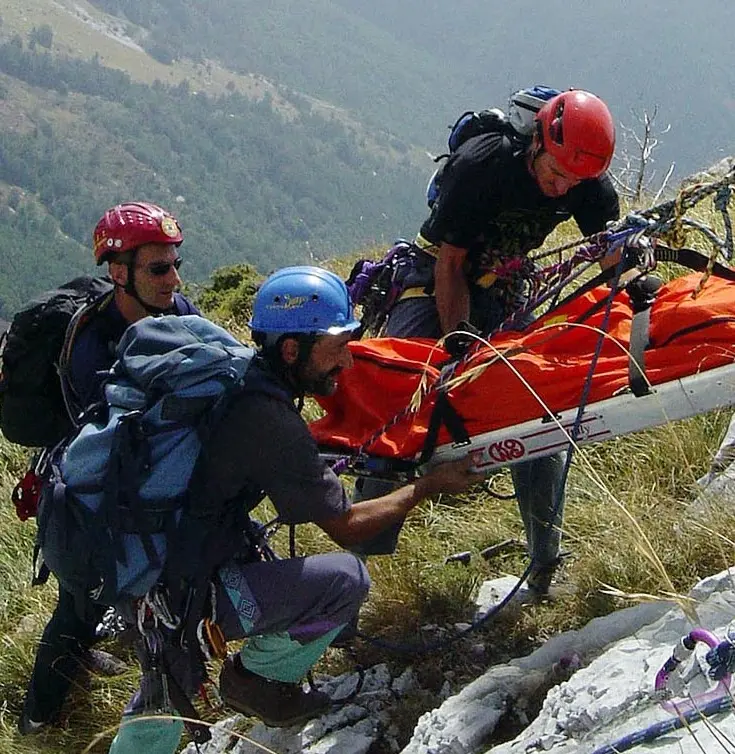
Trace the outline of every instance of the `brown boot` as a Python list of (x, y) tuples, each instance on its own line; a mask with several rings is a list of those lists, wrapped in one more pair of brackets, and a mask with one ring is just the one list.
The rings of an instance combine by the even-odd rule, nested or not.
[(328, 711), (331, 702), (328, 695), (318, 691), (305, 692), (299, 684), (286, 683), (267, 679), (243, 668), (239, 655), (231, 655), (224, 661), (219, 680), (220, 693), (224, 704), (244, 714), (258, 717), (267, 725), (274, 727), (286, 727), (301, 724)]

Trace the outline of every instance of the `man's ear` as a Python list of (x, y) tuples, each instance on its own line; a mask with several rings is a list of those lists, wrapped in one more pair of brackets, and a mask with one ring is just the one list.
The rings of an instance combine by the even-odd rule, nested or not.
[(108, 273), (114, 283), (124, 288), (127, 283), (129, 271), (127, 265), (115, 262), (110, 262), (108, 265)]
[(296, 338), (288, 337), (283, 339), (280, 345), (280, 354), (284, 363), (289, 366), (296, 364), (299, 358), (300, 348), (298, 340)]

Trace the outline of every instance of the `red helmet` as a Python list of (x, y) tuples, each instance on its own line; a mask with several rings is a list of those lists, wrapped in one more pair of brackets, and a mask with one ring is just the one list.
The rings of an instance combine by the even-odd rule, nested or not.
[(606, 171), (612, 159), (615, 143), (615, 126), (609, 110), (603, 101), (591, 93), (581, 90), (570, 90), (550, 99), (538, 112), (536, 119), (543, 149), (553, 156), (562, 169), (580, 179), (596, 178)]
[(179, 245), (183, 242), (183, 235), (176, 219), (167, 211), (156, 205), (143, 202), (132, 202), (117, 205), (106, 211), (93, 231), (93, 250), (98, 266), (113, 256), (149, 243), (172, 244)]

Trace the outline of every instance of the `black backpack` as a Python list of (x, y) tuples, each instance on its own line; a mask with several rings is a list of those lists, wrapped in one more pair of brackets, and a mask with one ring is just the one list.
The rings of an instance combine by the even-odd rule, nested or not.
[[(507, 114), (498, 108), (487, 109), (479, 111), (467, 111), (461, 114), (450, 128), (450, 132), (447, 142), (449, 152), (435, 157), (434, 162), (444, 161), (469, 139), (486, 133), (497, 133), (505, 135), (519, 146), (523, 146), (529, 142), (532, 137), (536, 115), (541, 107), (556, 95), (560, 94), (559, 90), (540, 85), (517, 91), (509, 98)], [(426, 195), (428, 207), (432, 208), (438, 197), (440, 188), (442, 165), (433, 174), (427, 186)]]
[(62, 351), (68, 354), (73, 332), (77, 332), (80, 323), (112, 297), (113, 284), (109, 278), (82, 276), (63, 284), (59, 289), (46, 292), (30, 302), (13, 317), (9, 329), (2, 337), (0, 353), (0, 428), (4, 436), (11, 442), (30, 447), (50, 447), (55, 445), (73, 429), (78, 407), (74, 406), (70, 393), (62, 388)]

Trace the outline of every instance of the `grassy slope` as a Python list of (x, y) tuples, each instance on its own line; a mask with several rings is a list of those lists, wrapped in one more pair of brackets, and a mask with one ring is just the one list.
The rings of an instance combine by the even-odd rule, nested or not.
[[(643, 593), (656, 597), (674, 590), (684, 594), (695, 581), (732, 563), (734, 545), (726, 536), (735, 523), (733, 513), (715, 509), (707, 518), (694, 520), (686, 508), (696, 495), (694, 482), (705, 470), (729, 418), (729, 412), (718, 412), (583, 449), (577, 456), (568, 481), (564, 545), (574, 554), (564, 571), (565, 580), (577, 587), (574, 595), (556, 604), (507, 611), (476, 634), (432, 656), (420, 658), (413, 663), (428, 692), (412, 700), (395, 713), (403, 734), (408, 738), (418, 715), (437, 704), (437, 693), (447, 679), (455, 690), (492, 664), (528, 652), (555, 633), (580, 626), (594, 616), (606, 614), (628, 602), (609, 593), (608, 584), (624, 594)], [(522, 553), (509, 553), (487, 563), (476, 554), (488, 544), (524, 536), (514, 501), (499, 501), (478, 490), (457, 499), (447, 496), (422, 504), (408, 519), (396, 556), (368, 560), (375, 587), (362, 613), (362, 630), (390, 640), (417, 642), (426, 623), (449, 625), (472, 618), (472, 598), (481, 580), (507, 573), (520, 573), (525, 565)], [(13, 729), (37, 640), (55, 595), (52, 585), (32, 590), (28, 584), (34, 524), (17, 522), (7, 502), (0, 509), (0, 628), (4, 652), (0, 653), (0, 752), (52, 752), (81, 751), (97, 732), (115, 725), (121, 708), (137, 679), (135, 670), (114, 681), (92, 678), (90, 688), (79, 688), (61, 726), (31, 741), (18, 738)], [(0, 440), (0, 496), (6, 500), (22, 466), (20, 452)], [(311, 526), (299, 527), (298, 547), (301, 554), (334, 548), (321, 531)], [(356, 659), (363, 664), (384, 660), (401, 667), (407, 660), (359, 643)], [(330, 651), (320, 668), (336, 672), (350, 668), (352, 661), (338, 650)], [(467, 549), (475, 554), (468, 567), (443, 563), (447, 555)], [(494, 488), (502, 492), (511, 489), (507, 470), (494, 479)], [(643, 553), (648, 540), (665, 570), (658, 570)], [(275, 543), (281, 553), (288, 551), (284, 532), (279, 532)], [(483, 658), (469, 651), (477, 642), (485, 645)], [(345, 275), (350, 261), (341, 259), (335, 266)], [(241, 317), (227, 323), (243, 333)], [(570, 231), (564, 228), (551, 243), (565, 239)]]

